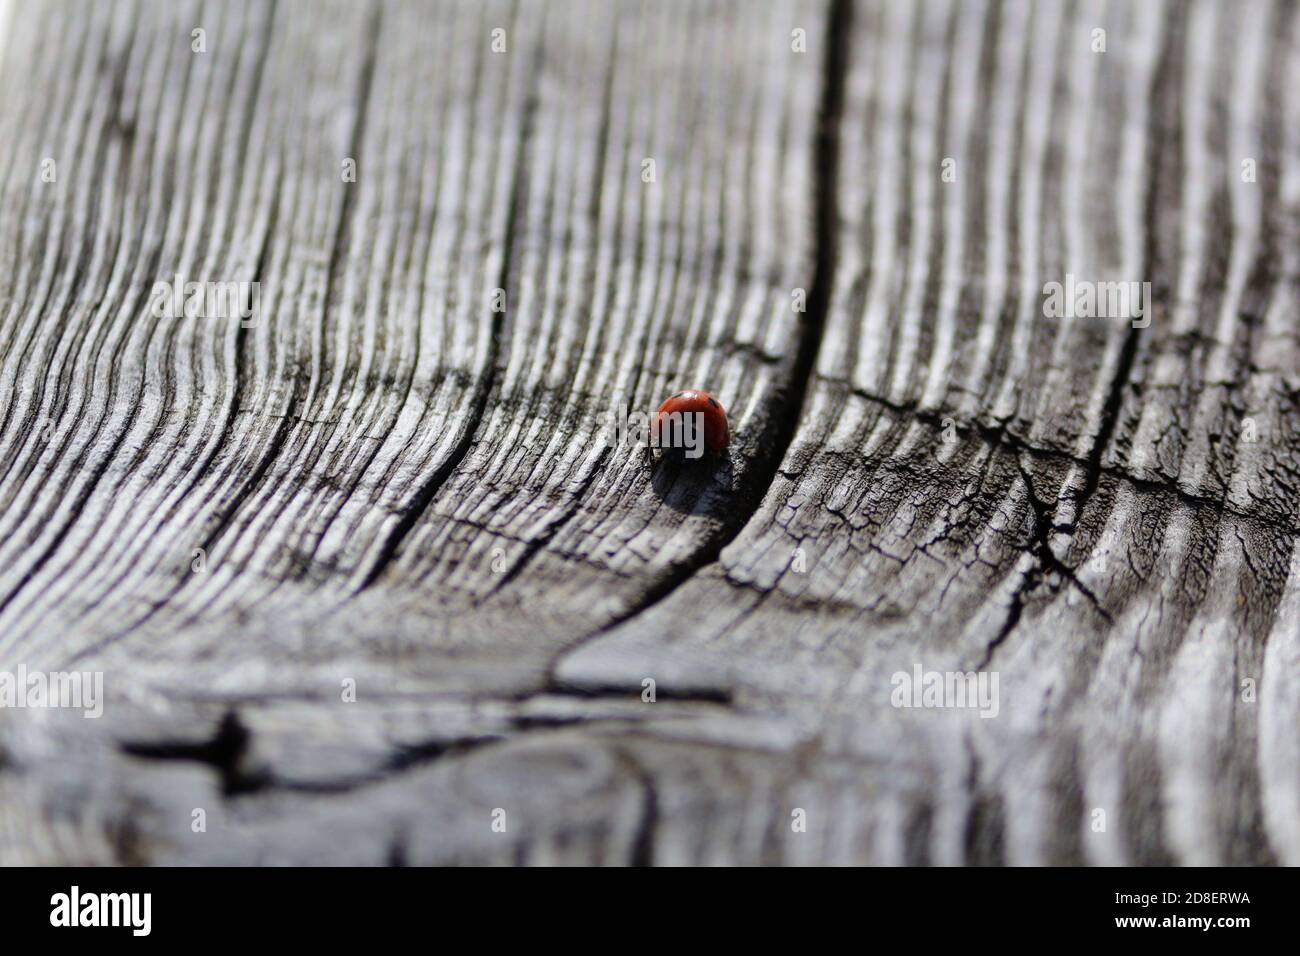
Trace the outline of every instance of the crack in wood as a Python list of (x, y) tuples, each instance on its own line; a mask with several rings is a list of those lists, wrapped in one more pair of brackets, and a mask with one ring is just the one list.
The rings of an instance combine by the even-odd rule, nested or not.
[(822, 93), (816, 136), (815, 222), (816, 250), (813, 281), (807, 299), (807, 309), (786, 386), (775, 395), (771, 436), (745, 473), (745, 486), (736, 490), (731, 499), (734, 507), (721, 517), (721, 527), (711, 541), (698, 548), (689, 559), (648, 587), (635, 606), (616, 616), (601, 630), (570, 645), (553, 656), (547, 668), (547, 685), (558, 686), (557, 671), (565, 658), (584, 645), (659, 604), (705, 568), (717, 562), (721, 552), (754, 516), (773, 484), (798, 427), (814, 370), (833, 290), (838, 244), (839, 214), (836, 188), (839, 168), (840, 126), (849, 61), (853, 8), (852, 0), (830, 0), (824, 40), (827, 55), (823, 63)]

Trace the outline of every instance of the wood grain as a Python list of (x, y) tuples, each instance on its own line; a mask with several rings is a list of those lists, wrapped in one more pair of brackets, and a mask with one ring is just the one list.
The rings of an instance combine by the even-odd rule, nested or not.
[[(1300, 432), (1300, 267), (1300, 14), (1289, 0), (1216, 3), (849, 2), (172, 4), (145, 0), (13, 17), (0, 74), (0, 506), (0, 669), (103, 671), (105, 716), (0, 708), (0, 861), (5, 863), (1300, 864)], [(610, 416), (690, 386), (709, 387), (731, 413), (733, 444), (726, 462), (680, 469), (603, 438)], [(256, 321), (154, 317), (149, 290), (174, 276), (259, 283)], [(998, 714), (891, 706), (892, 675), (916, 668), (998, 675)], [(1044, 284), (1149, 281), (1149, 320), (1047, 317)]]

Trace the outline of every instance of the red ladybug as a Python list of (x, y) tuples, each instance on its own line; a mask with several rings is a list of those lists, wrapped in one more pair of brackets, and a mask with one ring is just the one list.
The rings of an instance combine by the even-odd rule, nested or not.
[[(705, 391), (694, 389), (686, 389), (671, 396), (659, 407), (652, 424), (652, 444), (658, 447), (676, 447), (682, 444), (683, 435), (688, 437), (692, 445), (698, 441), (695, 422), (702, 424), (704, 449), (713, 454), (719, 453), (729, 445), (729, 428), (727, 416), (721, 404)], [(701, 416), (691, 420), (692, 424), (684, 430), (681, 423), (685, 423), (689, 414), (697, 414)], [(670, 418), (674, 413), (679, 417), (675, 420)]]

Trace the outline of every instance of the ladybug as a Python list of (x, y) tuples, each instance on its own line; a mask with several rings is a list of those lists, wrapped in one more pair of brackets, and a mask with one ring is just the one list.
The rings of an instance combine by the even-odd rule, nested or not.
[[(711, 454), (716, 454), (728, 447), (730, 438), (728, 420), (722, 405), (704, 390), (686, 389), (673, 394), (660, 406), (654, 417), (651, 428), (652, 445), (666, 449), (685, 450), (686, 457), (697, 458), (706, 450)], [(702, 429), (702, 448), (699, 434)]]

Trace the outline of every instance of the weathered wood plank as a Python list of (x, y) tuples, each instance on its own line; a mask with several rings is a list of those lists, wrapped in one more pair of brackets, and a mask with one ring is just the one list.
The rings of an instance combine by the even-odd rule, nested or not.
[[(116, 4), (16, 20), (0, 66), (1, 102), (0, 341), (0, 667), (102, 669), (109, 698), (102, 720), (0, 708), (0, 861), (32, 863), (1300, 863), (1297, 440), (1300, 177), (1300, 15), (1294, 2), (1109, 4), (815, 2), (615, 4)], [(646, 410), (676, 387), (704, 384), (731, 410), (735, 441), (724, 469), (651, 472), (639, 452), (599, 437), (619, 403)], [(146, 308), (153, 283), (176, 275), (261, 283), (258, 322), (155, 318)], [(1066, 278), (1152, 282), (1151, 323), (1044, 317), (1044, 283)], [(998, 715), (891, 706), (892, 675), (914, 668), (998, 673)]]
[[(1296, 675), (1286, 656), (1296, 624), (1283, 598), (1296, 551), (1294, 492), (1295, 268), (1281, 238), (1296, 228), (1287, 180), (1299, 171), (1286, 145), (1298, 113), (1283, 97), (1295, 74), (1295, 6), (1259, 4), (1240, 14), (1212, 4), (1082, 6), (883, 7), (860, 11), (843, 129), (845, 232), (817, 381), (799, 436), (756, 517), (715, 564), (647, 613), (564, 659), (558, 675), (571, 684), (609, 684), (644, 674), (729, 687), (740, 705), (789, 714), (822, 754), (867, 760), (864, 776), (888, 793), (860, 814), (829, 817), (839, 840), (893, 839), (908, 820), (928, 820), (918, 858), (938, 862), (1251, 863), (1298, 859), (1291, 817), (1300, 771), (1279, 726), (1296, 726), (1286, 689)], [(992, 721), (890, 707), (891, 675), (919, 662), (936, 671), (981, 667), (999, 672), (1003, 711)], [(1067, 274), (1151, 280), (1156, 303), (1151, 325), (1043, 319), (1042, 284)], [(957, 182), (942, 186), (935, 172), (943, 155), (957, 157)], [(1094, 26), (1108, 27), (1110, 49), (1095, 55), (1088, 44)], [(1240, 182), (1240, 161), (1256, 160), (1258, 182)], [(1245, 679), (1267, 689), (1266, 697), (1243, 700)], [(942, 441), (951, 422), (960, 440)]]
[[(342, 679), (358, 680), (361, 695), (541, 691), (555, 653), (671, 586), (738, 529), (764, 488), (792, 416), (780, 406), (813, 354), (791, 292), (813, 286), (814, 173), (823, 61), (790, 48), (795, 27), (821, 42), (825, 10), (777, 3), (754, 23), (742, 8), (702, 4), (616, 9), (601, 4), (507, 7), (454, 4), (350, 9), (323, 30), (307, 6), (248, 9), (263, 22), (215, 30), (207, 53), (179, 59), (154, 111), (241, 134), (244, 166), (221, 165), (225, 195), (251, 195), (247, 225), (205, 232), (212, 172), (189, 173), (177, 140), (136, 138), (137, 149), (197, 196), (146, 265), (166, 276), (184, 267), (219, 275), (229, 260), (247, 263), (264, 288), (266, 320), (250, 328), (157, 326), (167, 346), (130, 357), (151, 418), (138, 438), (129, 418), (90, 454), (13, 493), (68, 503), (49, 556), (25, 547), (1, 621), (9, 648), (31, 663), (105, 668), (118, 710), (136, 707), (145, 687), (169, 696), (167, 725), (119, 717), (100, 744), (131, 743), (133, 773), (172, 775), (170, 763), (139, 765), (141, 754), (222, 762), (231, 741), (217, 730), (224, 703), (300, 694), (337, 701)], [(728, 488), (695, 474), (657, 492), (635, 448), (602, 448), (596, 436), (621, 401), (639, 409), (672, 388), (705, 379), (731, 404), (739, 454)], [(382, 710), (334, 726), (351, 758), (303, 767), (309, 787), (349, 784), (357, 766), (383, 773), (397, 743), (380, 758), (361, 741), (381, 739)], [(209, 108), (173, 103), (216, 66), (237, 74), (240, 30), (257, 33), (260, 69), (250, 88)], [(198, 14), (145, 6), (119, 16), (181, 41)], [(295, 786), (285, 757), (306, 747), (301, 739), (268, 757), (275, 786)], [(90, 396), (118, 388), (117, 367), (85, 376)], [(192, 697), (219, 700), (186, 720), (170, 710)], [(23, 770), (39, 776), (39, 746), (14, 748)], [(432, 21), (449, 58), (431, 57), (421, 26)], [(438, 748), (443, 722), (427, 717), (420, 744)], [(245, 762), (259, 767), (268, 737), (259, 730)], [(37, 468), (67, 457), (24, 445)], [(224, 357), (223, 363), (168, 365), (192, 353)], [(338, 181), (341, 160), (357, 160), (356, 185)], [(200, 253), (185, 235), (230, 237)], [(38, 525), (46, 514), (9, 509), (10, 520)], [(187, 568), (194, 546), (207, 554), (202, 575)], [(221, 765), (214, 787), (245, 774)], [(509, 306), (500, 314), (489, 306), (499, 285)], [(497, 26), (507, 48), (492, 52)]]

